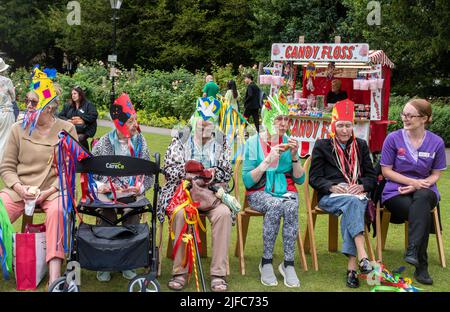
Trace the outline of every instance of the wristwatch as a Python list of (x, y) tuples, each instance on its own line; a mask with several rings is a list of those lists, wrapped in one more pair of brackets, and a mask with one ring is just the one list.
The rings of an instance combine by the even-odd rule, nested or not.
[(294, 160), (293, 158), (292, 161), (293, 163), (297, 163), (299, 161), (298, 157), (297, 159)]

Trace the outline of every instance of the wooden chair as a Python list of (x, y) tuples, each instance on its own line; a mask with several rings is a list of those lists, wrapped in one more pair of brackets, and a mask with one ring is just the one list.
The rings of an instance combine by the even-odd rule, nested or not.
[[(314, 231), (317, 215), (328, 215), (329, 220), (328, 233), (328, 250), (335, 253), (338, 249), (338, 217), (328, 213), (318, 207), (318, 195), (316, 190), (313, 190), (312, 199), (310, 194), (309, 179), (309, 169), (311, 160), (310, 156), (305, 162), (304, 166), (305, 170), (305, 179), (304, 188), (305, 204), (307, 212), (307, 229), (305, 234), (304, 243), (305, 249), (307, 252), (311, 252), (312, 258), (312, 262), (314, 270), (318, 271), (319, 269), (315, 239), (315, 235)], [(365, 230), (364, 234), (365, 240), (368, 250), (368, 256), (373, 262), (375, 259), (368, 232), (369, 233), (367, 225), (365, 225)]]
[[(376, 209), (376, 220), (377, 242), (377, 255), (378, 261), (382, 262), (382, 250), (385, 250), (385, 246), (389, 224), (391, 218), (391, 214), (389, 210), (383, 207), (378, 202)], [(443, 268), (446, 268), (446, 262), (443, 242), (442, 235), (442, 230), (441, 225), (439, 219), (438, 208), (436, 207), (430, 212), (433, 216), (433, 220), (434, 224), (439, 257), (440, 263)], [(406, 220), (404, 229), (405, 233), (405, 250), (408, 246), (408, 223)]]
[[(244, 199), (241, 211), (237, 214), (237, 239), (235, 251), (235, 256), (239, 257), (239, 266), (241, 275), (245, 275), (245, 261), (244, 252), (250, 218), (251, 217), (259, 217), (264, 216), (264, 214), (254, 210), (249, 206), (248, 201), (246, 196), (244, 194)], [(299, 228), (297, 237), (297, 241), (301, 263), (304, 271), (308, 271), (307, 263), (302, 241), (300, 229)], [(239, 189), (238, 182), (241, 176), (239, 172), (242, 161), (236, 161), (235, 172), (234, 170), (235, 186), (235, 195), (236, 199), (240, 202)]]

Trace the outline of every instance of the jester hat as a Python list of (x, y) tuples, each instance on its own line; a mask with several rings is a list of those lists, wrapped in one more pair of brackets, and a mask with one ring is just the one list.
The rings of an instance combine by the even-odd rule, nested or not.
[(331, 129), (330, 133), (331, 137), (334, 137), (336, 133), (336, 123), (339, 121), (349, 121), (353, 123), (354, 123), (354, 102), (348, 99), (347, 99), (340, 101), (336, 102), (333, 108), (332, 112)]
[(285, 116), (289, 115), (289, 109), (287, 104), (287, 100), (283, 93), (280, 91), (277, 97), (268, 96), (268, 100), (265, 103), (262, 109), (262, 120), (263, 124), (268, 131), (270, 135), (276, 134), (276, 130), (274, 124), (275, 119), (279, 116)]
[(212, 97), (205, 97), (203, 98), (198, 98), (196, 102), (196, 109), (191, 117), (190, 121), (193, 131), (195, 128), (196, 124), (199, 119), (213, 122), (216, 126), (219, 122), (220, 112), (222, 105), (221, 101)]
[(126, 126), (126, 123), (130, 117), (136, 113), (133, 105), (127, 93), (122, 93), (114, 102), (110, 109), (110, 115), (115, 125), (116, 129), (122, 133), (125, 137), (130, 138), (131, 136)]
[(30, 135), (33, 130), (38, 119), (40, 114), (47, 105), (56, 100), (58, 96), (54, 87), (52, 79), (56, 78), (56, 69), (44, 69), (42, 72), (37, 64), (33, 69), (31, 77), (30, 90), (35, 92), (39, 96), (39, 101), (36, 107), (36, 111), (31, 112), (26, 114), (22, 125), (24, 129), (30, 125)]

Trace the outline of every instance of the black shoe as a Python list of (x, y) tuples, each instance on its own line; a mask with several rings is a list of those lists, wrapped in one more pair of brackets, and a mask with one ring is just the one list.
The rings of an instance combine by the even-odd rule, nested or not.
[(418, 265), (419, 267), (418, 252), (418, 248), (416, 245), (412, 244), (410, 245), (409, 245), (407, 250), (405, 254), (404, 260), (408, 263), (417, 267)]
[(416, 280), (418, 282), (425, 285), (431, 285), (433, 284), (433, 280), (430, 276), (428, 272), (427, 268), (416, 268), (416, 270), (414, 273), (414, 277)]
[(373, 268), (370, 262), (367, 258), (364, 258), (360, 260), (359, 265), (360, 273), (362, 274), (366, 274), (370, 273), (373, 269)]
[(353, 270), (347, 270), (347, 278), (346, 283), (347, 287), (352, 288), (358, 288), (359, 286), (359, 281), (357, 277), (357, 272)]

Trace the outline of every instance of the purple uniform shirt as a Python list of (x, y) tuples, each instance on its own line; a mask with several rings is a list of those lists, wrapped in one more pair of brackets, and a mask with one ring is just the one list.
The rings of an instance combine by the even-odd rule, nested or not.
[[(404, 129), (400, 129), (389, 134), (386, 139), (383, 145), (381, 157), (381, 166), (391, 166), (394, 171), (410, 178), (417, 179), (425, 179), (431, 175), (432, 170), (446, 170), (446, 164), (445, 146), (442, 138), (435, 134), (427, 130), (421, 146), (416, 150), (410, 142)], [(383, 191), (382, 198), (383, 203), (387, 200), (395, 196), (399, 195), (398, 188), (404, 185), (388, 180), (387, 180)], [(430, 189), (434, 191), (439, 200), (440, 196), (435, 183)]]

